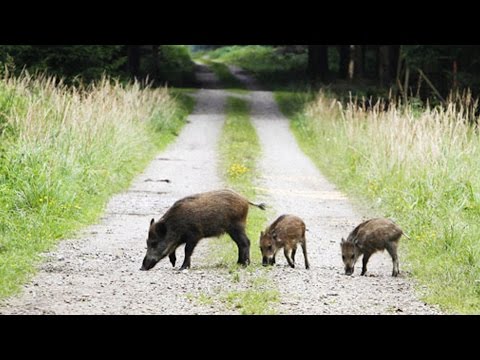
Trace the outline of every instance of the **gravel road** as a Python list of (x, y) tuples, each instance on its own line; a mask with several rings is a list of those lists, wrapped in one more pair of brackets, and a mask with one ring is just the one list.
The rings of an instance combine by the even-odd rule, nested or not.
[(183, 246), (177, 250), (178, 264), (175, 270), (166, 259), (149, 272), (139, 271), (145, 251), (148, 227), (151, 217), (158, 218), (178, 199), (191, 194), (216, 189), (223, 187), (217, 172), (217, 142), (224, 119), (225, 91), (215, 89), (219, 84), (215, 76), (204, 67), (198, 67), (198, 79), (204, 87), (196, 93), (196, 107), (188, 119), (188, 123), (174, 143), (154, 160), (144, 172), (136, 178), (128, 191), (114, 196), (108, 204), (104, 215), (99, 223), (86, 229), (74, 239), (62, 241), (55, 250), (45, 255), (45, 259), (34, 279), (24, 287), (21, 295), (6, 300), (0, 308), (0, 314), (225, 314), (231, 312), (221, 307), (203, 305), (196, 300), (200, 294), (215, 292), (224, 287), (225, 279), (205, 264), (209, 240), (202, 241), (193, 253), (191, 270), (179, 272), (178, 268), (183, 260)]
[[(214, 75), (203, 66), (197, 66), (197, 77), (203, 88), (196, 93), (197, 104), (186, 125), (175, 142), (155, 159), (145, 171), (135, 179), (129, 190), (113, 197), (99, 223), (85, 229), (75, 238), (62, 241), (54, 251), (46, 254), (37, 274), (23, 289), (22, 293), (4, 301), (0, 307), (0, 314), (236, 314), (236, 310), (228, 310), (217, 301), (197, 301), (201, 294), (217, 294), (225, 289), (236, 289), (243, 284), (233, 285), (225, 269), (218, 269), (207, 262), (211, 240), (201, 241), (192, 258), (192, 269), (180, 273), (165, 260), (148, 272), (138, 271), (145, 252), (145, 241), (149, 222), (152, 217), (158, 218), (178, 199), (191, 194), (224, 187), (217, 170), (217, 142), (224, 119), (224, 106), (228, 95), (221, 87)], [(307, 225), (307, 243), (311, 270), (304, 270), (302, 251), (297, 252), (297, 269), (289, 268), (283, 256), (277, 256), (277, 265), (270, 273), (283, 298), (276, 311), (281, 314), (438, 314), (438, 310), (421, 302), (411, 280), (403, 274), (397, 278), (391, 278), (391, 261), (386, 253), (375, 254), (369, 262), (369, 276), (360, 278), (358, 266), (353, 277), (343, 275), (339, 243), (363, 218), (352, 206), (346, 197), (327, 181), (306, 156), (302, 153), (289, 129), (288, 121), (279, 111), (271, 92), (260, 91), (259, 85), (240, 69), (232, 67), (232, 71), (253, 90), (247, 97), (251, 103), (253, 120), (262, 144), (261, 175), (257, 182), (261, 198), (273, 208), (275, 214), (271, 220), (284, 213), (295, 214), (303, 218)], [(183, 247), (177, 250), (180, 265), (183, 258)], [(255, 247), (258, 239), (251, 239)]]
[(277, 312), (282, 314), (438, 314), (439, 310), (427, 305), (419, 299), (411, 279), (403, 273), (397, 278), (391, 277), (392, 265), (391, 259), (387, 252), (374, 254), (368, 263), (368, 276), (360, 277), (361, 261), (357, 264), (354, 276), (344, 276), (340, 247), (341, 236), (346, 238), (351, 230), (362, 221), (366, 219), (354, 209), (348, 199), (320, 173), (308, 157), (299, 148), (289, 128), (289, 122), (280, 111), (270, 91), (259, 91), (259, 84), (238, 67), (230, 67), (231, 72), (244, 82), (251, 91), (250, 99), (252, 110), (252, 120), (262, 144), (261, 175), (259, 190), (264, 196), (263, 200), (269, 203), (276, 211), (270, 222), (283, 214), (293, 214), (301, 217), (307, 225), (307, 247), (311, 270), (305, 270), (303, 255), (300, 248), (296, 256), (296, 269), (290, 269), (282, 252), (277, 255), (277, 265), (271, 274), (282, 295), (282, 300)]

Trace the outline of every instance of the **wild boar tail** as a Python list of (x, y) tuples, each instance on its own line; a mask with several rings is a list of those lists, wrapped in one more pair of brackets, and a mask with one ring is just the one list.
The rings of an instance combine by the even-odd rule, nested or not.
[(256, 204), (249, 201), (248, 203), (253, 206), (260, 208), (262, 210), (266, 210), (267, 205), (264, 203)]

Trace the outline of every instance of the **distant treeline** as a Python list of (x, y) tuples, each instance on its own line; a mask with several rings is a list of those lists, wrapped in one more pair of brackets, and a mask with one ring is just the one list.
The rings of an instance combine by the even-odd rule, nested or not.
[(341, 79), (366, 80), (372, 82), (381, 87), (394, 87), (406, 96), (416, 96), (422, 98), (433, 96), (441, 100), (452, 90), (471, 88), (477, 95), (480, 91), (480, 46), (476, 45), (308, 45), (309, 60), (308, 69), (309, 76), (312, 80), (329, 81), (333, 78)]
[(87, 82), (98, 79), (104, 74), (110, 76), (126, 79), (136, 78), (140, 80), (148, 79), (158, 85), (166, 83), (174, 85), (189, 85), (193, 80), (193, 64), (187, 47), (180, 45), (0, 45), (0, 72), (8, 71), (17, 75), (24, 69), (31, 73), (38, 72), (44, 72), (64, 79), (68, 83)]
[[(305, 78), (313, 83), (330, 83), (345, 80), (387, 89), (393, 87), (395, 91), (404, 96), (423, 98), (433, 97), (439, 100), (443, 99), (453, 90), (470, 88), (475, 94), (480, 94), (480, 46), (476, 45), (271, 45), (283, 54), (308, 54), (308, 60), (303, 70)], [(226, 45), (194, 45), (191, 49), (195, 51), (215, 49)]]
[[(308, 55), (308, 62), (298, 71), (305, 73), (304, 78), (313, 83), (329, 83), (339, 80), (362, 82), (388, 89), (392, 87), (403, 96), (424, 98), (435, 97), (440, 100), (444, 99), (452, 89), (471, 88), (476, 94), (480, 93), (480, 46), (476, 45), (270, 45), (285, 54), (299, 54)], [(90, 81), (100, 77), (104, 74), (129, 79), (148, 79), (156, 84), (168, 83), (172, 85), (187, 86), (194, 82), (193, 65), (190, 56), (190, 51), (212, 50), (227, 45), (0, 45), (0, 71), (19, 73), (24, 69), (30, 72), (40, 71), (66, 78), (66, 82)]]

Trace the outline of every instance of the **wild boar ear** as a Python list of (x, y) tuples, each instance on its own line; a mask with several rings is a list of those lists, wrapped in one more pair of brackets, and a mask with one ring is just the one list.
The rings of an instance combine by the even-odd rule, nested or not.
[(345, 242), (345, 240), (342, 236), (341, 243), (342, 244), (346, 243)]
[(154, 218), (152, 218), (150, 224), (151, 227), (154, 223), (155, 222)]
[(164, 235), (166, 232), (167, 231), (166, 226), (164, 221), (161, 221), (156, 224), (155, 231), (157, 234), (158, 235)]
[(263, 237), (264, 236), (264, 232), (262, 230), (260, 233), (260, 237)]

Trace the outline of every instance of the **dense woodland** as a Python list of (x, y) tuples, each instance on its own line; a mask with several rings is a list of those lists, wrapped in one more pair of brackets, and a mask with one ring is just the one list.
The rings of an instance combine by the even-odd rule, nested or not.
[[(346, 81), (352, 85), (366, 85), (380, 89), (392, 89), (401, 97), (415, 97), (423, 100), (430, 98), (443, 102), (451, 90), (470, 88), (476, 95), (480, 90), (480, 46), (474, 45), (272, 45), (280, 56), (305, 56), (306, 61), (299, 64), (297, 71), (289, 80), (294, 81), (304, 81), (310, 84), (341, 83)], [(0, 47), (0, 62), (8, 71), (18, 73), (25, 69), (30, 72), (43, 71), (65, 78), (67, 83), (96, 80), (104, 74), (128, 79), (135, 78), (145, 80), (161, 85), (166, 83), (177, 86), (190, 86), (194, 84), (193, 65), (190, 59), (190, 51), (195, 51), (218, 48), (224, 45), (194, 45), (190, 46), (154, 45), (4, 45)]]

